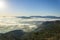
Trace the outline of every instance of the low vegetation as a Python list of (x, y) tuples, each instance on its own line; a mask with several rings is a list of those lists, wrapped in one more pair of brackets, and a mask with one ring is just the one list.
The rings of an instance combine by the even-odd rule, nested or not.
[[(23, 39), (24, 40), (60, 40), (60, 21), (49, 21), (51, 22), (47, 22), (43, 23), (42, 27), (43, 25), (43, 29), (35, 32), (33, 32), (29, 34), (24, 36)], [(39, 29), (38, 27), (37, 31)]]

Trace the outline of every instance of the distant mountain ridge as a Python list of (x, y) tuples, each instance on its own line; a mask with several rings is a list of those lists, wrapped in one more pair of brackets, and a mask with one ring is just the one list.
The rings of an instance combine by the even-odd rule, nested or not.
[(53, 18), (60, 19), (60, 17), (54, 16), (15, 16), (18, 18)]

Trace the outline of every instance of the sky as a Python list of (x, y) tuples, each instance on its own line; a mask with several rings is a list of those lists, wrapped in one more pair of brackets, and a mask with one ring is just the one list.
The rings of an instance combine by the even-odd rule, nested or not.
[(60, 0), (0, 0), (0, 16), (60, 16)]

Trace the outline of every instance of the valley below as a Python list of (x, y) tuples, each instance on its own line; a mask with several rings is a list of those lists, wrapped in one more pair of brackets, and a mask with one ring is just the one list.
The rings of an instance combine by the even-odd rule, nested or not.
[[(0, 40), (7, 40), (8, 39), (8, 40), (33, 40), (34, 39), (34, 40), (43, 40), (44, 39), (44, 40), (46, 39), (47, 40), (51, 37), (49, 36), (49, 38), (45, 38), (45, 36), (44, 35), (47, 35), (47, 34), (45, 34), (45, 32), (54, 33), (55, 34), (55, 30), (58, 33), (60, 30), (58, 30), (58, 29), (60, 29), (60, 19), (56, 19), (56, 18), (52, 19), (51, 18), (22, 18), (22, 17), (18, 18), (17, 17), (0, 17)], [(38, 39), (37, 38), (35, 39), (35, 36), (38, 37)], [(41, 38), (40, 36), (44, 36), (44, 37)], [(50, 30), (53, 30), (53, 31), (50, 31)], [(31, 39), (28, 39), (28, 38), (31, 38)], [(54, 26), (56, 26), (56, 28)], [(50, 35), (50, 34), (48, 34), (48, 35)], [(51, 34), (52, 36), (53, 34)], [(31, 37), (33, 37), (32, 39)], [(51, 40), (53, 40), (52, 38)], [(42, 35), (41, 32), (42, 32)], [(60, 33), (59, 34), (60, 35)], [(22, 39), (22, 38), (24, 38)], [(57, 29), (56, 28), (57, 28)], [(56, 30), (55, 29), (56, 29)], [(46, 30), (46, 31), (45, 31)], [(58, 31), (57, 30), (58, 30)], [(41, 34), (41, 35), (40, 34)], [(44, 35), (43, 34), (44, 34)], [(40, 36), (39, 35), (40, 35)], [(55, 38), (55, 37), (54, 37)], [(40, 39), (39, 38), (40, 38)]]

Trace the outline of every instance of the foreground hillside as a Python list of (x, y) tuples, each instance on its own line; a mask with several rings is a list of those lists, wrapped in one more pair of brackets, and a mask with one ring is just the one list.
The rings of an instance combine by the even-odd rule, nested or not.
[(49, 21), (51, 22), (46, 22), (42, 24), (42, 28), (44, 29), (40, 30), (39, 29), (40, 27), (37, 29), (38, 31), (35, 30), (35, 32), (33, 32), (27, 35), (26, 37), (26, 34), (23, 38), (23, 40), (60, 40), (60, 21)]
[[(26, 33), (20, 30), (17, 30), (3, 34), (0, 35), (0, 40), (60, 40), (60, 21), (49, 21), (45, 22), (34, 31), (30, 33)], [(40, 31), (40, 29), (41, 29), (41, 30)], [(24, 34), (25, 34), (25, 35), (24, 36)], [(22, 35), (23, 35), (23, 36), (22, 37)]]

